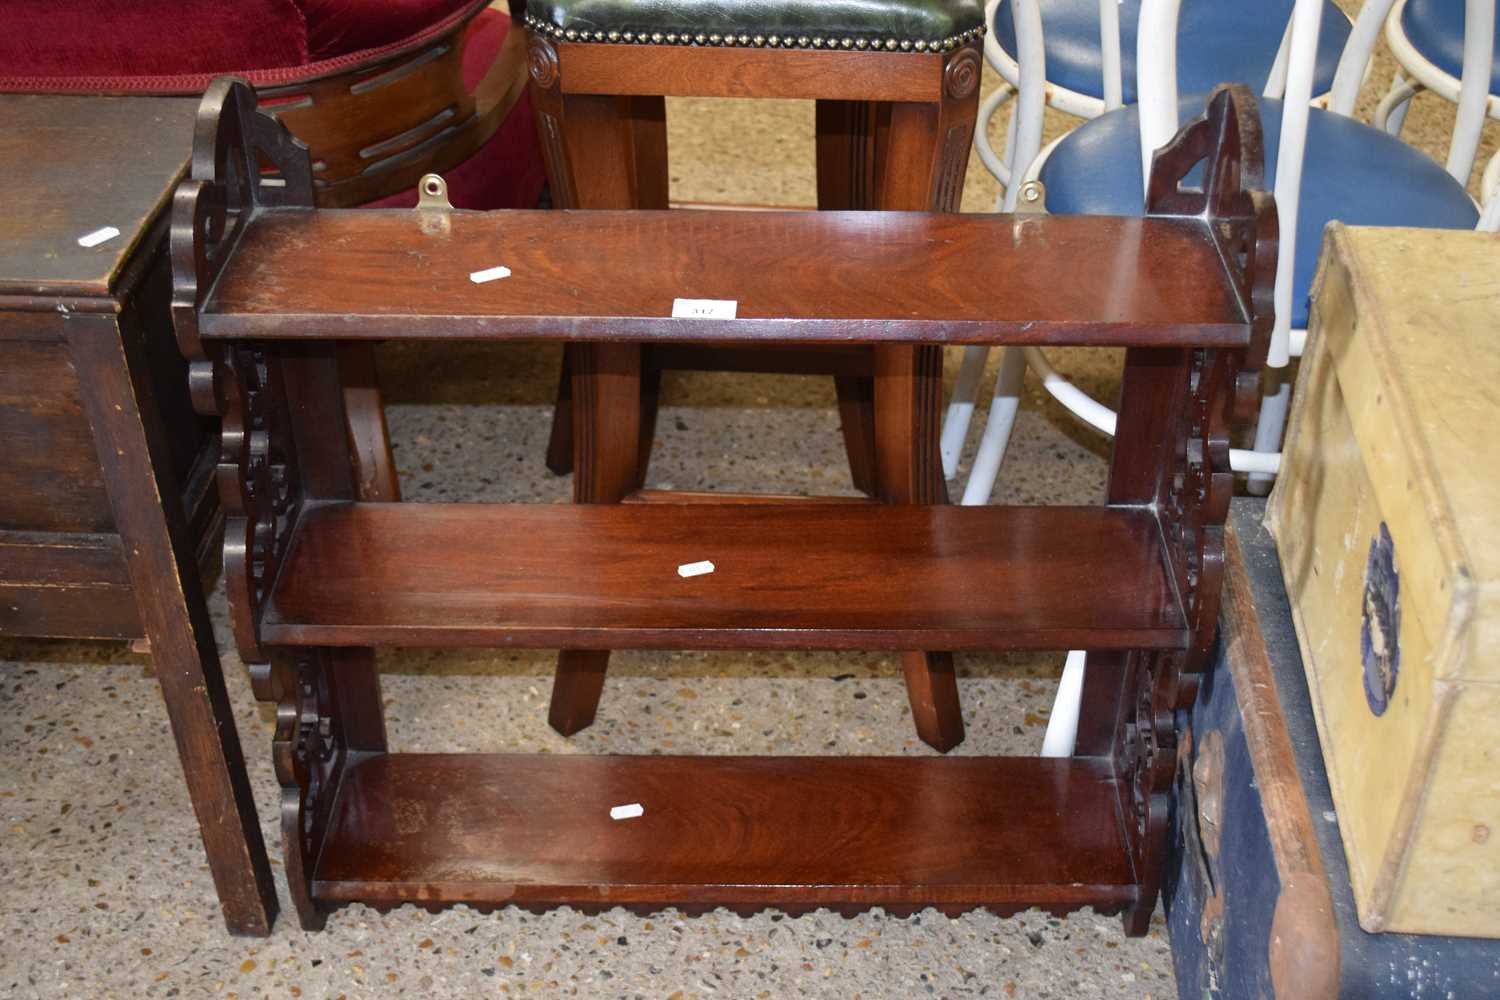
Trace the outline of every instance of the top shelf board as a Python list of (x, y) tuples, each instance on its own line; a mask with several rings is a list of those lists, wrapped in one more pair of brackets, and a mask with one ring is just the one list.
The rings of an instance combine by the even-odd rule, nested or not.
[[(1195, 219), (851, 212), (674, 210), (645, 212), (342, 210), (269, 209), (260, 211), (249, 224), (204, 305), (199, 332), (213, 338), (442, 339), (745, 342), (760, 341), (1234, 347), (1249, 343), (1247, 317), (1206, 224)], [(735, 319), (670, 318), (676, 298), (736, 301)], [(511, 269), (508, 277), (477, 283), (469, 275), (499, 267)]]

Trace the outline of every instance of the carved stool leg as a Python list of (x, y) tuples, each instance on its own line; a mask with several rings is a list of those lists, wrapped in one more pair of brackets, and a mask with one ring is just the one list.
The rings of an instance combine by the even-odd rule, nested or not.
[[(938, 436), (938, 413), (941, 395), (942, 360), (940, 348), (893, 345), (876, 347), (875, 404), (876, 434), (876, 467), (881, 499), (889, 503), (946, 503), (946, 487), (935, 458)], [(962, 742), (964, 730), (952, 655), (945, 652), (906, 652), (901, 656), (915, 725), (922, 740), (944, 753)]]
[[(818, 205), (820, 210), (861, 210), (876, 207), (876, 160), (882, 119), (889, 120), (889, 105), (865, 102), (823, 100), (816, 103), (816, 142)], [(878, 492), (874, 467), (874, 435), (873, 380), (867, 376), (834, 376), (845, 446), (854, 488), (871, 495)]]
[[(951, 211), (958, 210), (977, 108), (979, 63), (977, 47), (968, 46), (955, 51), (947, 61), (941, 99), (931, 104), (903, 103), (888, 106), (889, 126), (875, 129), (879, 140), (874, 163), (874, 186), (881, 209)], [(942, 356), (940, 348), (892, 345), (876, 348), (876, 372), (874, 393), (876, 469), (881, 499), (896, 503), (946, 503), (947, 498), (939, 451)], [(964, 727), (951, 652), (906, 652), (902, 660), (914, 722), (923, 741), (944, 753), (962, 742)]]
[(665, 98), (660, 96), (636, 96), (628, 99), (626, 106), (629, 122), (632, 151), (632, 179), (635, 207), (653, 210), (664, 210), (669, 207), (670, 189), (665, 104)]
[(870, 495), (878, 493), (878, 485), (875, 478), (874, 382), (871, 376), (834, 376), (842, 432), (849, 463), (852, 483), (855, 489)]
[[(533, 39), (532, 72), (538, 125), (552, 188), (560, 208), (635, 208), (643, 183), (650, 198), (665, 198), (664, 100), (561, 94), (555, 58), (546, 42)], [(637, 487), (642, 474), (643, 424), (642, 349), (637, 345), (571, 344), (574, 502), (612, 504)], [(609, 658), (608, 650), (562, 650), (559, 654), (548, 721), (561, 734), (570, 735), (588, 726), (594, 719)]]
[[(614, 503), (636, 488), (640, 477), (642, 352), (636, 344), (576, 344), (574, 355), (574, 501), (578, 503)], [(610, 654), (608, 650), (562, 650), (559, 655), (548, 721), (562, 735), (570, 735), (593, 723)]]

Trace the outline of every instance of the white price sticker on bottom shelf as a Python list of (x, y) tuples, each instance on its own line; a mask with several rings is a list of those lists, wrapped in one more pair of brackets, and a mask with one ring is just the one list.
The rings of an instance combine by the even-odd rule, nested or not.
[(735, 319), (737, 311), (737, 300), (721, 300), (676, 298), (673, 303), (672, 318), (713, 319)]

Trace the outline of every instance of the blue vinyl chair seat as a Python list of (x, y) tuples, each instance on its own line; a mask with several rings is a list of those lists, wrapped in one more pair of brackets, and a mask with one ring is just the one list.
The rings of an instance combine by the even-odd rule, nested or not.
[[(1461, 78), (1465, 15), (1465, 0), (1408, 0), (1400, 18), (1401, 29), (1416, 50), (1429, 61), (1456, 79)], [(1500, 21), (1497, 21), (1495, 50), (1490, 87), (1490, 93), (1500, 93)]]
[[(1218, 83), (1245, 83), (1258, 94), (1269, 76), (1292, 6), (1292, 0), (1182, 0), (1177, 48), (1179, 93), (1209, 93)], [(1103, 98), (1098, 0), (1043, 0), (1041, 5), (1047, 81), (1067, 90)], [(1332, 2), (1324, 3), (1315, 73), (1314, 93), (1325, 93), (1331, 86), (1337, 62), (1350, 33), (1350, 23)], [(1136, 102), (1136, 45), (1140, 0), (1121, 0), (1120, 21), (1123, 98), (1126, 104)], [(1001, 0), (990, 28), (999, 47), (1014, 59), (1017, 48), (1010, 0)]]
[[(1324, 226), (1334, 219), (1356, 225), (1473, 229), (1479, 214), (1463, 187), (1427, 156), (1382, 131), (1328, 111), (1312, 109), (1309, 123), (1296, 237), (1292, 327), (1306, 329), (1309, 297)], [(1138, 110), (1130, 105), (1089, 121), (1062, 138), (1038, 174), (1046, 189), (1046, 208), (1052, 214), (1141, 215), (1143, 207)], [(1281, 101), (1260, 100), (1265, 149), (1267, 190), (1274, 185), (1282, 112)], [(1178, 108), (1181, 123), (1203, 114), (1204, 96), (1183, 97)]]

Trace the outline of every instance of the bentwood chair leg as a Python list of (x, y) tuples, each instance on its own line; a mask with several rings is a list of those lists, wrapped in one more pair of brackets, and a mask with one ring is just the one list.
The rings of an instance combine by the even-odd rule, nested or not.
[(400, 488), (390, 444), (385, 412), (378, 381), (373, 344), (351, 342), (340, 345), (338, 352), (338, 367), (343, 389), (350, 453), (354, 460), (357, 498), (363, 501), (396, 502), (400, 500)]

